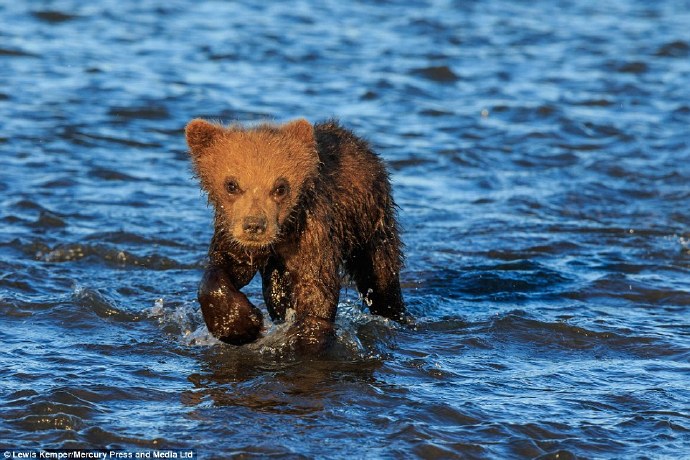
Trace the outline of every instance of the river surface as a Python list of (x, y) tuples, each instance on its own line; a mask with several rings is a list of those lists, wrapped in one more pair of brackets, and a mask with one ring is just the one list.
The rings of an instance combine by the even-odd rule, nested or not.
[[(690, 1), (502, 1), (282, 2), (162, 0), (2, 1), (0, 20), (0, 449), (195, 449), (199, 458), (690, 458)], [(351, 287), (344, 286), (337, 320), (338, 344), (322, 359), (307, 359), (284, 354), (284, 329), (267, 323), (266, 337), (241, 349), (214, 341), (203, 324), (196, 295), (212, 230), (211, 213), (191, 171), (183, 135), (185, 122), (199, 116), (226, 121), (287, 120), (301, 115), (314, 122), (333, 116), (370, 141), (390, 167), (406, 248), (403, 294), (419, 325), (414, 331), (367, 314)], [(256, 279), (244, 290), (263, 309)]]

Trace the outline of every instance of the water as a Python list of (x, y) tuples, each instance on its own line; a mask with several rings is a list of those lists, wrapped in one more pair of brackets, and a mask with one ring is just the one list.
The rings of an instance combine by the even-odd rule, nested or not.
[[(196, 449), (199, 457), (386, 458), (675, 458), (690, 457), (690, 91), (690, 3), (686, 1), (538, 1), (298, 2), (289, 4), (216, 1), (47, 1), (3, 3), (0, 7), (0, 331), (0, 448)], [(404, 297), (420, 323), (417, 330), (404, 329), (363, 312), (351, 287), (343, 291), (338, 319), (339, 343), (327, 357), (315, 360), (286, 356), (281, 350), (282, 329), (268, 324), (270, 334), (258, 343), (239, 349), (218, 343), (206, 332), (195, 297), (211, 232), (211, 211), (192, 176), (181, 129), (195, 116), (245, 121), (306, 116), (313, 122), (333, 115), (371, 141), (390, 166), (406, 242), (407, 265), (402, 275)], [(257, 280), (246, 291), (261, 305)]]

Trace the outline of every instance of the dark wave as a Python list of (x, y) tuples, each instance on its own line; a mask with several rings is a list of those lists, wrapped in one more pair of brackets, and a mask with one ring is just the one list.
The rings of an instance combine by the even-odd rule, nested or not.
[(430, 66), (412, 70), (412, 75), (418, 75), (435, 82), (444, 83), (452, 83), (457, 81), (461, 78), (448, 66)]
[(80, 16), (57, 10), (38, 10), (32, 12), (33, 16), (42, 21), (49, 23), (60, 23), (73, 20), (78, 18)]
[(149, 105), (151, 106), (127, 107), (114, 107), (109, 110), (109, 114), (119, 120), (141, 119), (156, 120), (162, 120), (170, 117), (169, 111), (164, 106)]
[(420, 274), (424, 279), (418, 280), (419, 286), (434, 292), (438, 291), (446, 292), (448, 296), (471, 298), (489, 298), (496, 300), (505, 301), (523, 297), (526, 293), (537, 292), (543, 293), (551, 291), (568, 282), (568, 278), (561, 273), (536, 264), (525, 259), (520, 260), (510, 260), (503, 264), (476, 266), (468, 266), (461, 270), (443, 270), (426, 274)]
[(36, 57), (36, 55), (32, 53), (18, 49), (4, 48), (0, 48), (0, 57), (4, 56), (11, 57)]
[(507, 342), (513, 347), (520, 343), (536, 347), (557, 348), (563, 350), (593, 350), (598, 357), (609, 355), (630, 354), (643, 358), (671, 358), (680, 356), (688, 352), (686, 348), (667, 343), (661, 337), (652, 337), (635, 334), (630, 331), (596, 331), (564, 322), (546, 322), (527, 317), (524, 313), (519, 311), (502, 315), (491, 321), (487, 330), (493, 339)]
[(76, 306), (86, 308), (100, 317), (117, 322), (134, 322), (140, 320), (145, 316), (138, 312), (133, 312), (118, 308), (114, 301), (110, 300), (96, 290), (84, 288), (77, 288), (73, 295), (72, 300)]
[(117, 267), (139, 267), (144, 269), (161, 270), (174, 270), (195, 268), (199, 266), (181, 263), (171, 258), (155, 253), (148, 255), (138, 255), (126, 250), (122, 250), (102, 244), (87, 244), (73, 243), (61, 244), (54, 247), (50, 247), (37, 243), (25, 246), (23, 250), (32, 251), (36, 259), (44, 262), (57, 263), (71, 262), (84, 260), (90, 262), (95, 262)]

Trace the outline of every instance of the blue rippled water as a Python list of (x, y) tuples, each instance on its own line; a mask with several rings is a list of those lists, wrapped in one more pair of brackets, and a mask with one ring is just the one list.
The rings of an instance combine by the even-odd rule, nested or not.
[[(0, 4), (0, 370), (0, 448), (196, 449), (200, 458), (689, 458), (690, 444), (690, 2), (621, 0), (344, 2), (105, 1), (47, 0)], [(343, 289), (338, 317), (338, 344), (326, 358), (315, 360), (285, 356), (281, 351), (282, 329), (268, 324), (269, 333), (257, 343), (239, 349), (216, 342), (204, 328), (195, 295), (211, 233), (211, 213), (191, 173), (182, 131), (187, 120), (200, 116), (228, 121), (285, 120), (302, 115), (313, 121), (333, 116), (369, 140), (390, 166), (406, 244), (407, 265), (402, 275), (404, 297), (420, 323), (416, 331), (404, 329), (363, 312), (352, 287)], [(263, 309), (259, 284), (253, 282), (247, 292)]]

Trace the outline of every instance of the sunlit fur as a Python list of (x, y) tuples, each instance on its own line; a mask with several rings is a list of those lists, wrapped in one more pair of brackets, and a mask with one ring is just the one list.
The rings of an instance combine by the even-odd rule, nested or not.
[[(247, 129), (237, 126), (224, 127), (198, 119), (189, 123), (186, 130), (196, 172), (216, 211), (216, 219), (226, 230), (228, 235), (233, 241), (249, 250), (269, 245), (279, 237), (281, 227), (288, 218), (298, 202), (304, 186), (316, 176), (319, 162), (312, 126), (304, 120), (298, 120), (282, 127), (266, 124)], [(242, 229), (246, 217), (266, 218), (268, 229), (260, 236), (247, 235)], [(289, 193), (279, 201), (272, 193), (277, 181), (283, 177), (289, 186)], [(226, 191), (226, 181), (230, 179), (235, 180), (241, 192), (233, 194)]]

